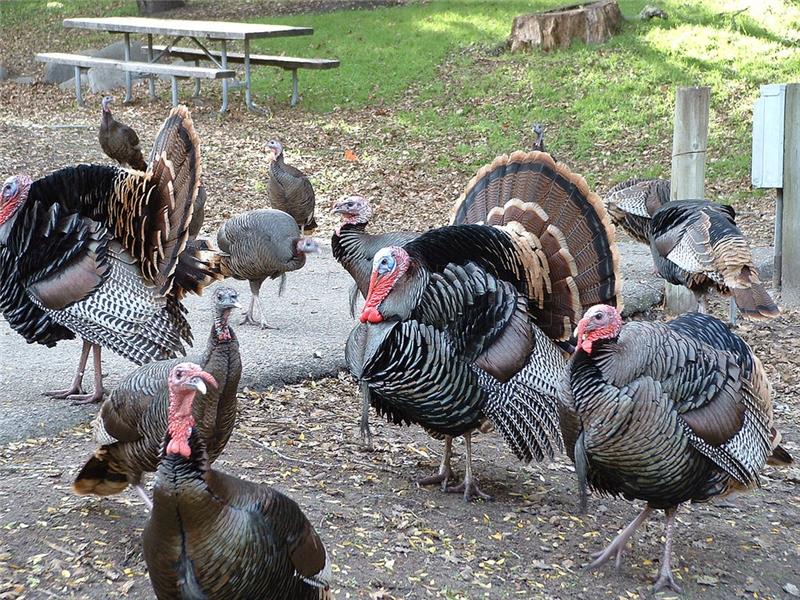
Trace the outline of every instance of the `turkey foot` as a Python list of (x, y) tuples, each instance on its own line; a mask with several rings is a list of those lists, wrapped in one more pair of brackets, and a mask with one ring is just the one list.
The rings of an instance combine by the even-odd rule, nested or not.
[(449, 491), (447, 485), (449, 479), (454, 475), (450, 464), (452, 453), (452, 437), (445, 434), (445, 444), (439, 469), (437, 474), (417, 480), (416, 483), (419, 486), (441, 484), (441, 490), (445, 492)]
[(653, 592), (656, 593), (666, 588), (670, 589), (677, 593), (683, 593), (682, 587), (676, 583), (668, 566), (665, 572), (663, 567), (660, 570), (660, 574), (653, 587)]
[(58, 390), (51, 390), (43, 392), (42, 395), (50, 398), (57, 399), (69, 399), (77, 394), (83, 394), (83, 389), (79, 386), (74, 386)]
[(493, 497), (481, 491), (474, 480), (465, 479), (462, 483), (457, 486), (447, 488), (445, 491), (449, 493), (458, 493), (463, 492), (465, 502), (470, 502), (477, 497), (485, 501), (492, 501)]
[(81, 352), (77, 369), (70, 387), (57, 390), (44, 391), (42, 395), (55, 399), (68, 399), (76, 394), (83, 394), (82, 382), (89, 353), (93, 345), (88, 342), (84, 341)]
[(613, 555), (615, 558), (615, 568), (619, 568), (624, 549), (629, 539), (636, 530), (653, 510), (648, 504), (637, 517), (603, 550), (592, 555), (595, 559), (587, 568), (591, 570), (601, 566), (610, 560)]
[(70, 400), (72, 405), (83, 405), (102, 402), (105, 391), (103, 387), (100, 388), (91, 393), (81, 394), (77, 394), (73, 393), (66, 397), (67, 400)]
[(451, 491), (451, 488), (447, 488), (448, 481), (452, 478), (454, 474), (450, 466), (446, 465), (444, 469), (440, 469), (436, 474), (416, 480), (416, 484), (419, 486), (426, 486), (430, 485), (441, 484), (441, 490), (445, 492)]
[(672, 575), (671, 568), (671, 558), (673, 538), (673, 533), (677, 511), (677, 507), (665, 509), (667, 518), (664, 549), (664, 553), (659, 572), (659, 576), (654, 584), (653, 591), (657, 592), (665, 588), (668, 588), (678, 593), (682, 593), (682, 588), (675, 581)]

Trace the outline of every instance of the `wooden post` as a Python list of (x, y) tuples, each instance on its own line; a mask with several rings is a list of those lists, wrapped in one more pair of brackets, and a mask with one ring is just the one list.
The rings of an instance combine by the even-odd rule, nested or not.
[(800, 84), (795, 83), (786, 85), (785, 96), (784, 125), (783, 211), (782, 236), (782, 272), (781, 303), (786, 306), (795, 307), (800, 306), (800, 248)]
[[(674, 118), (673, 148), (671, 174), (671, 200), (705, 199), (704, 188), (705, 164), (708, 134), (710, 87), (690, 87), (677, 89)], [(697, 302), (693, 293), (683, 286), (677, 286), (667, 283), (665, 287), (665, 309), (668, 314), (677, 315), (697, 310)]]

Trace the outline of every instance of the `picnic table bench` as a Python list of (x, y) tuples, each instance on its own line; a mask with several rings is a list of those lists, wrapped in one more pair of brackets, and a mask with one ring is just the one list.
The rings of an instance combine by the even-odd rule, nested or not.
[[(292, 95), (290, 105), (295, 107), (299, 98), (297, 69), (327, 69), (336, 68), (340, 65), (340, 61), (336, 59), (310, 58), (293, 57), (280, 55), (250, 54), (249, 58), (250, 64), (271, 66), (292, 71)], [(171, 47), (164, 45), (155, 45), (152, 50), (165, 53), (186, 60), (195, 62), (195, 66), (199, 66), (199, 61), (208, 60), (208, 56), (202, 50), (188, 47)], [(228, 62), (239, 63), (244, 63), (245, 59), (244, 53), (230, 52), (226, 55)], [(196, 81), (195, 95), (199, 95), (200, 87), (200, 77)], [(211, 51), (210, 54), (217, 59), (221, 58), (220, 53)]]
[[(124, 34), (125, 60), (104, 59), (82, 55), (52, 52), (37, 54), (37, 59), (46, 62), (57, 62), (74, 66), (76, 73), (76, 93), (79, 103), (83, 103), (80, 91), (80, 69), (95, 67), (113, 68), (126, 71), (126, 101), (132, 100), (132, 80), (135, 73), (149, 76), (149, 96), (155, 98), (154, 76), (163, 74), (172, 77), (172, 103), (177, 104), (177, 78), (195, 78), (199, 87), (200, 79), (220, 79), (222, 83), (222, 104), (220, 112), (228, 111), (228, 88), (236, 73), (227, 67), (229, 63), (244, 63), (245, 102), (249, 110), (261, 110), (252, 102), (250, 64), (267, 64), (293, 70), (293, 106), (297, 100), (297, 79), (296, 72), (298, 68), (333, 68), (339, 65), (339, 61), (330, 59), (308, 59), (250, 54), (250, 39), (313, 34), (313, 29), (308, 27), (215, 21), (203, 21), (133, 17), (112, 17), (108, 18), (73, 18), (62, 21), (65, 27), (92, 29)], [(146, 34), (148, 62), (131, 61), (130, 33)], [(195, 66), (158, 63), (164, 55), (181, 55), (195, 61)], [(227, 41), (242, 40), (243, 53), (227, 53)], [(168, 45), (154, 47), (153, 42), (154, 34), (174, 37)], [(185, 37), (194, 43), (195, 48), (175, 48), (175, 44)], [(221, 44), (218, 50), (209, 50), (198, 38)], [(199, 67), (200, 59), (211, 61), (212, 67)]]
[(128, 72), (170, 75), (172, 80), (172, 104), (177, 106), (178, 100), (177, 78), (179, 78), (214, 79), (235, 77), (235, 71), (216, 68), (208, 68), (196, 66), (176, 65), (132, 61), (124, 62), (113, 59), (95, 57), (77, 54), (59, 53), (36, 53), (36, 60), (42, 62), (49, 62), (74, 66), (75, 70), (75, 84), (76, 96), (79, 106), (84, 105), (81, 89), (81, 69), (96, 67), (122, 70)]

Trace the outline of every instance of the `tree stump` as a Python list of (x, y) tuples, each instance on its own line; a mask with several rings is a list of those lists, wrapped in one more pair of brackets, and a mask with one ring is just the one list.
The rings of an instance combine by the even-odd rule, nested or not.
[(517, 16), (514, 20), (509, 41), (512, 52), (525, 51), (535, 47), (547, 51), (557, 48), (567, 48), (573, 39), (581, 39), (588, 43), (599, 43), (607, 40), (619, 30), (622, 16), (616, 0), (601, 0), (596, 2), (562, 7), (543, 12)]
[(175, 9), (185, 6), (185, 0), (137, 0), (137, 3), (140, 15), (146, 16)]

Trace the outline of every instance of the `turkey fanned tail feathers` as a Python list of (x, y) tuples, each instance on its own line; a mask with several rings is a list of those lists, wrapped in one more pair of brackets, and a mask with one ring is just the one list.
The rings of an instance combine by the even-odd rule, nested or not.
[(480, 248), (491, 253), (488, 260), (516, 263), (512, 270), (523, 279), (531, 313), (536, 323), (552, 340), (567, 340), (586, 308), (598, 303), (606, 303), (622, 309), (619, 256), (613, 227), (598, 195), (590, 191), (582, 176), (572, 173), (564, 163), (556, 164), (549, 154), (516, 152), (498, 158), (478, 171), (454, 206), (451, 215), (451, 225), (482, 223), (500, 228), (511, 242), (514, 250), (502, 249), (506, 256), (494, 256), (495, 251), (489, 248)]
[(191, 343), (190, 329), (178, 300), (186, 290), (198, 292), (214, 277), (199, 277), (196, 271), (205, 269), (200, 257), (183, 256), (200, 172), (199, 145), (188, 110), (181, 105), (173, 110), (157, 137), (147, 173), (87, 164), (65, 168), (31, 183), (26, 202), (15, 217), (0, 257), (4, 288), (0, 295), (0, 306), (11, 325), (29, 341), (49, 345), (76, 334), (90, 342), (111, 349), (138, 364), (183, 353), (181, 340)]

